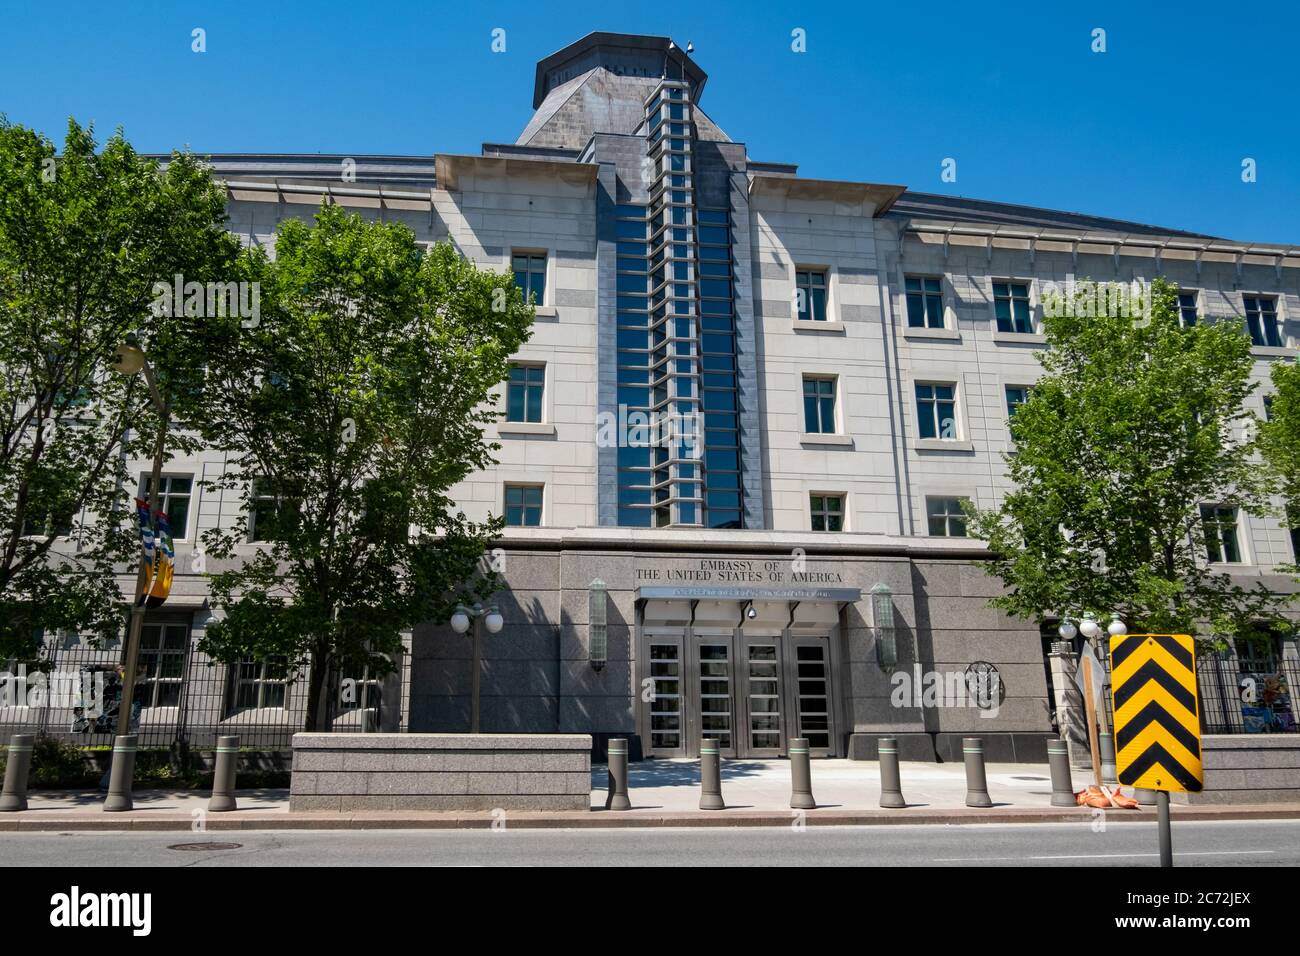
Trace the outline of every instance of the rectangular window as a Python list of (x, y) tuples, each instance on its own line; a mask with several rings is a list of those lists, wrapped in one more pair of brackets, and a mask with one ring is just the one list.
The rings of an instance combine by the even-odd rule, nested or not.
[(1233, 506), (1201, 505), (1201, 513), (1206, 543), (1207, 559), (1212, 563), (1242, 563), (1238, 534), (1238, 510)]
[(507, 526), (540, 526), (541, 522), (543, 495), (543, 485), (515, 485), (507, 484), (504, 493), (505, 516)]
[(542, 253), (513, 253), (512, 264), (515, 282), (523, 293), (526, 301), (530, 301), (535, 305), (545, 304), (546, 256)]
[(833, 378), (805, 376), (803, 380), (803, 388), (805, 423), (805, 432), (811, 434), (831, 434), (835, 432), (835, 382)]
[(941, 285), (941, 281), (938, 277), (905, 276), (905, 284), (907, 304), (908, 326), (912, 328), (941, 328), (945, 327)]
[(1197, 295), (1196, 291), (1186, 291), (1178, 293), (1178, 312), (1180, 325), (1185, 328), (1195, 327), (1198, 322)]
[(143, 688), (141, 695), (141, 707), (170, 707), (179, 706), (189, 640), (188, 626), (182, 623), (144, 624), (141, 631), (138, 663), (139, 681)]
[(1245, 308), (1247, 326), (1253, 345), (1263, 347), (1279, 347), (1283, 346), (1276, 308), (1276, 299), (1270, 297), (1254, 296), (1244, 296), (1243, 301)]
[(1293, 552), (1293, 560), (1300, 565), (1300, 525), (1296, 525), (1289, 529), (1289, 534)]
[(267, 541), (276, 540), (278, 535), (296, 525), (300, 518), (297, 500), (276, 494), (266, 479), (254, 479), (251, 494), (248, 526), (250, 542)]
[(827, 321), (827, 274), (825, 270), (815, 270), (810, 269), (796, 271), (796, 296), (799, 320), (820, 321)]
[(837, 495), (824, 495), (812, 494), (810, 498), (811, 526), (813, 531), (839, 532), (843, 530), (844, 502), (843, 496)]
[[(160, 511), (167, 515), (173, 538), (179, 541), (188, 540), (188, 517), (192, 488), (192, 476), (176, 476), (162, 475), (160, 481), (160, 491), (159, 500), (156, 506)], [(147, 473), (141, 476), (139, 498), (147, 501), (151, 482), (151, 475)]]
[(932, 536), (967, 537), (967, 518), (962, 504), (966, 499), (955, 497), (927, 497), (926, 503), (928, 526), (928, 533)]
[(545, 376), (545, 366), (534, 364), (513, 364), (510, 369), (507, 390), (507, 421), (518, 422), (541, 423), (543, 419)]
[(956, 439), (958, 435), (956, 412), (956, 385), (944, 383), (915, 383), (915, 389), (919, 438), (924, 439)]
[(287, 679), (284, 660), (258, 661), (249, 659), (239, 662), (231, 667), (232, 679), (230, 713), (234, 714), (244, 711), (268, 708), (284, 708), (286, 699)]
[(1008, 419), (1015, 415), (1017, 408), (1028, 400), (1029, 388), (1024, 386), (1006, 386), (1005, 391)]
[(999, 332), (1014, 333), (1030, 333), (1034, 332), (1029, 301), (1028, 283), (999, 281), (993, 283), (996, 323)]

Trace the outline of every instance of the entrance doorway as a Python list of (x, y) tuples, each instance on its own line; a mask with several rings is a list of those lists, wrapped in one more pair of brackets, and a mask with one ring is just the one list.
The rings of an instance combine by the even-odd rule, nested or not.
[(831, 633), (803, 633), (786, 628), (754, 633), (744, 628), (644, 627), (641, 635), (640, 660), (644, 662), (639, 719), (645, 754), (658, 757), (696, 757), (701, 738), (717, 740), (722, 755), (733, 758), (784, 756), (791, 738), (806, 737), (814, 756), (838, 756), (836, 708)]

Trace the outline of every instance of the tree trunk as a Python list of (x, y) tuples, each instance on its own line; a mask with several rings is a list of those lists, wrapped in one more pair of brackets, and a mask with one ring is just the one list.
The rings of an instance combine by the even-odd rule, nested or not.
[(303, 728), (305, 732), (328, 732), (332, 723), (328, 705), (330, 697), (332, 662), (328, 649), (319, 647), (312, 655), (308, 678), (308, 695), (306, 713)]

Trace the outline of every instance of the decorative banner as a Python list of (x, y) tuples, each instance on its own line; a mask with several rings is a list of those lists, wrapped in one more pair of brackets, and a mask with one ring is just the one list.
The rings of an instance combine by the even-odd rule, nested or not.
[(1112, 685), (1118, 781), (1123, 785), (1168, 792), (1202, 792), (1203, 774), (1194, 644), (1191, 635), (1126, 635), (1111, 637)]
[(163, 605), (169, 595), (174, 573), (174, 546), (168, 518), (164, 512), (157, 512), (158, 540), (158, 554), (155, 563), (156, 569), (152, 584), (148, 589), (146, 605), (147, 609), (155, 609)]
[(136, 605), (142, 607), (145, 603), (154, 577), (156, 552), (155, 539), (151, 521), (149, 505), (145, 500), (135, 499), (142, 549), (142, 558), (141, 591), (136, 597)]

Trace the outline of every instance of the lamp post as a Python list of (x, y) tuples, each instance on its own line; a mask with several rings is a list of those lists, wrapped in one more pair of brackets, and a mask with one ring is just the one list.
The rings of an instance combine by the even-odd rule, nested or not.
[[(157, 511), (166, 436), (169, 424), (170, 411), (159, 390), (153, 368), (134, 334), (128, 334), (126, 341), (114, 351), (114, 371), (130, 376), (143, 372), (152, 402), (159, 416), (159, 424), (155, 442), (148, 497), (150, 520)], [(138, 574), (129, 623), (117, 735), (130, 734), (130, 716), (133, 703), (141, 634), (145, 608), (139, 598), (146, 583), (143, 561)]]
[(474, 628), (473, 639), (472, 690), (471, 707), (471, 733), (480, 733), (480, 703), (481, 635), (484, 627), (492, 634), (499, 633), (503, 626), (503, 619), (496, 605), (485, 606), (476, 602), (471, 608), (459, 604), (450, 618), (451, 627), (459, 634), (465, 634), (473, 623)]

